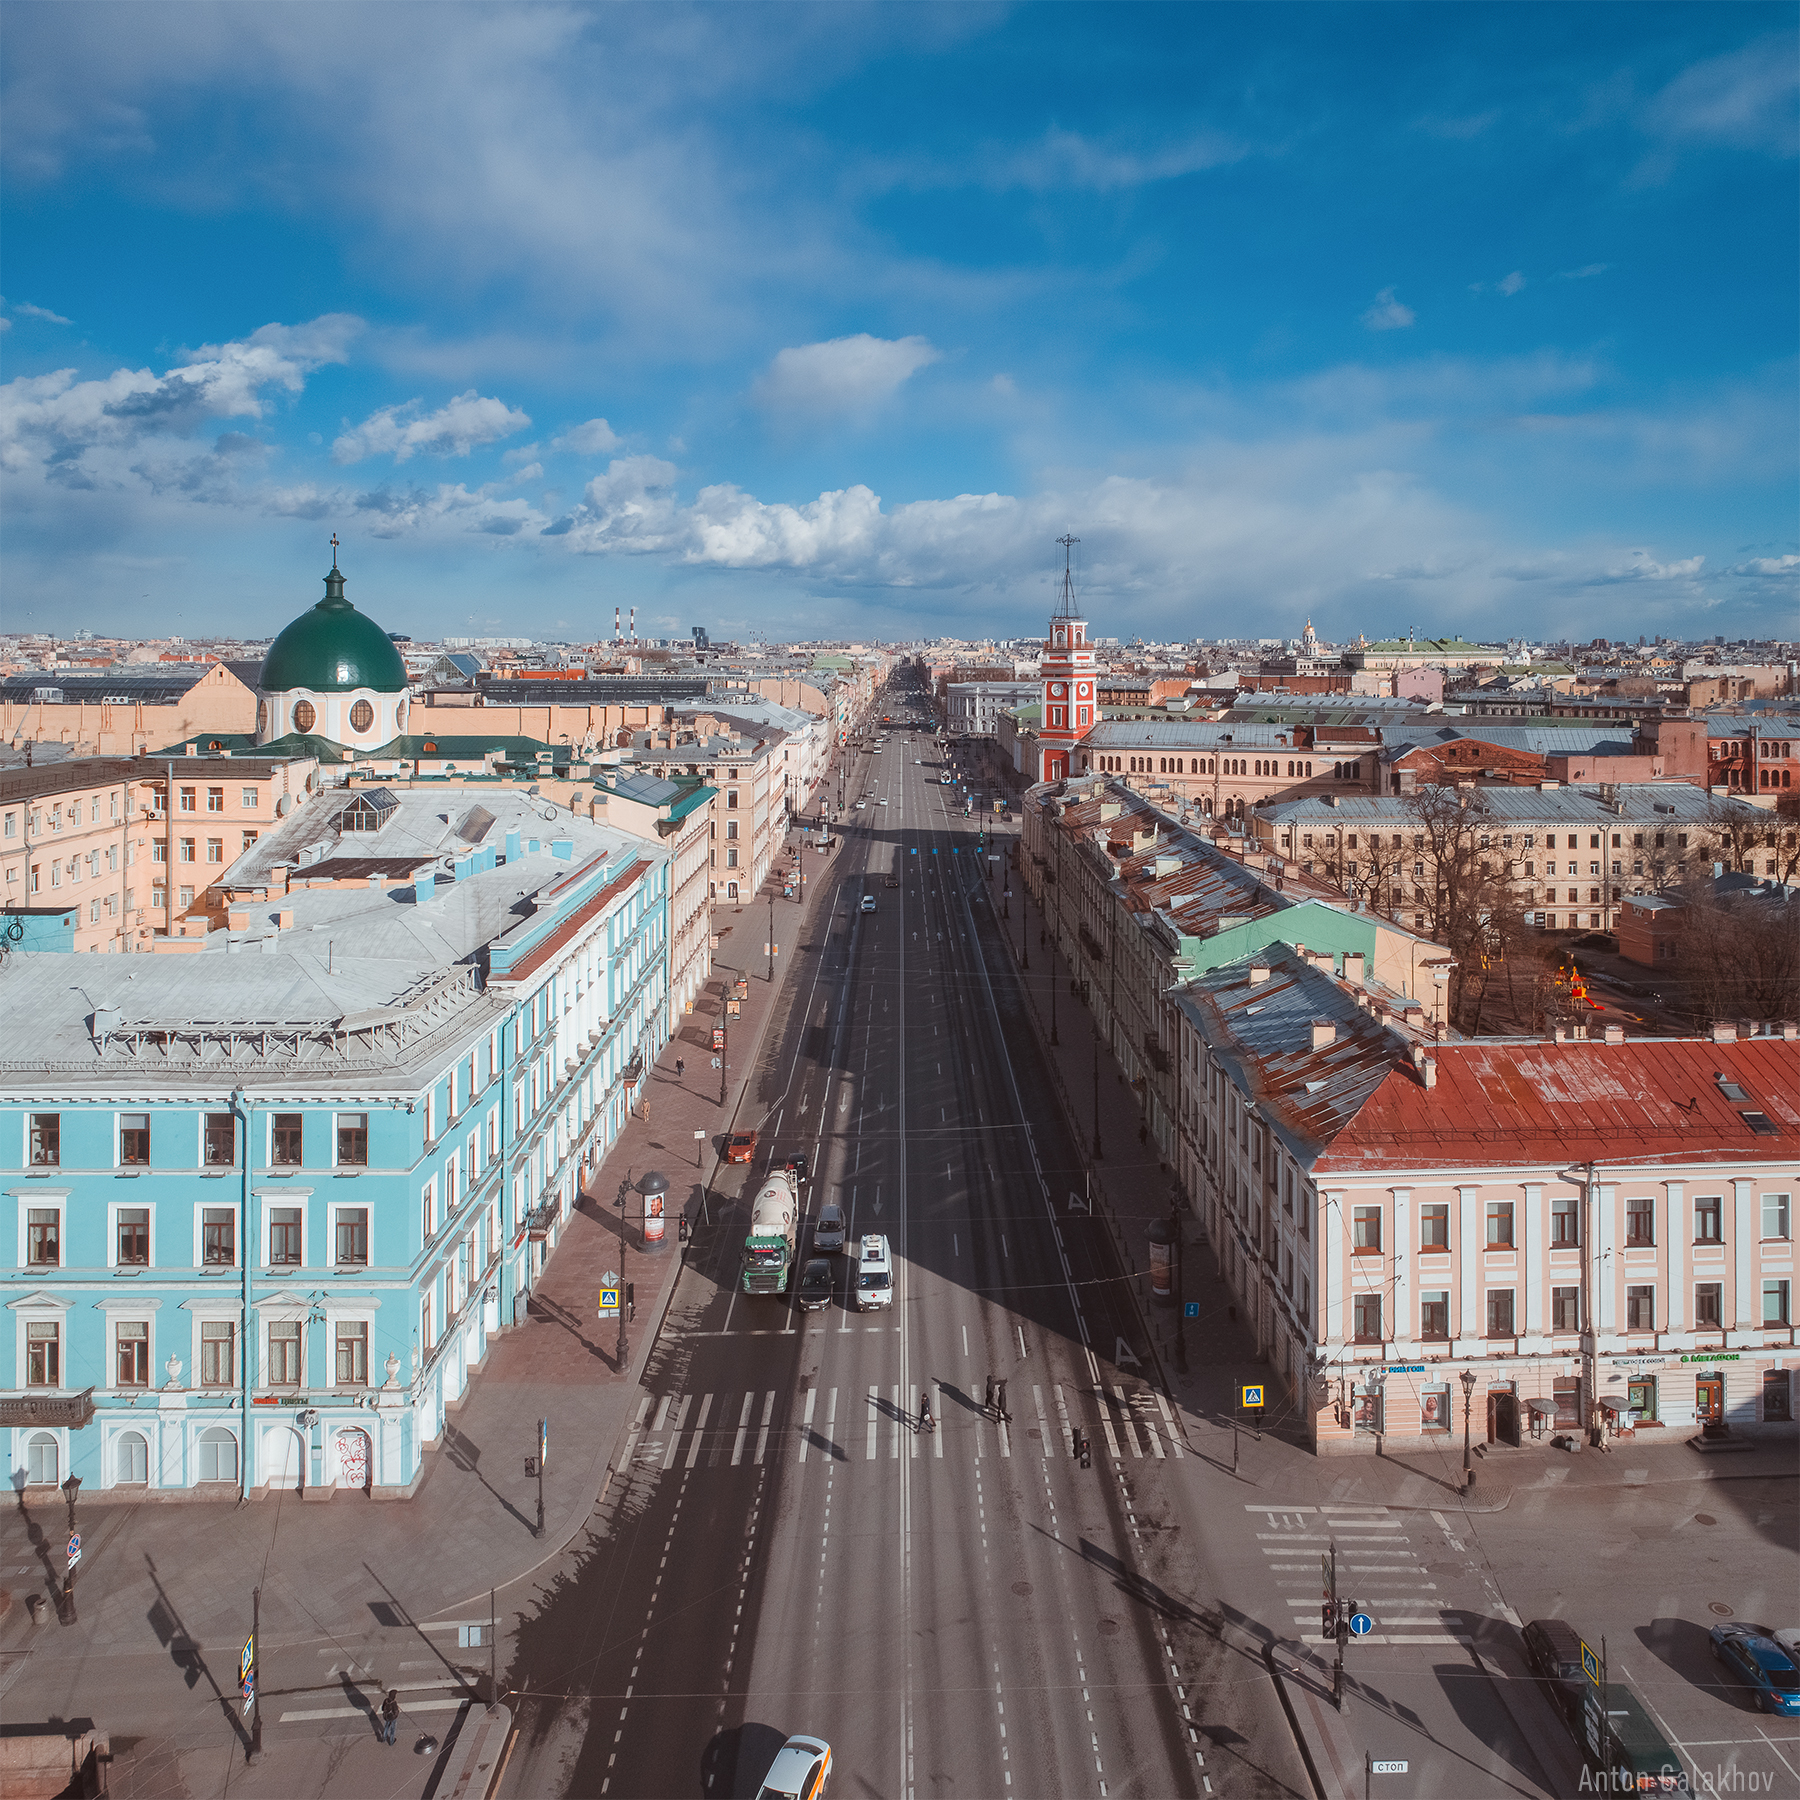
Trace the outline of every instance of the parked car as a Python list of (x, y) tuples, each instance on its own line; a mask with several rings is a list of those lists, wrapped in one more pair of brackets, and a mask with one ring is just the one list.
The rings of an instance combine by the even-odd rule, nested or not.
[(758, 1800), (821, 1800), (830, 1774), (832, 1755), (829, 1743), (802, 1734), (790, 1737), (774, 1759), (758, 1791)]
[(813, 1246), (816, 1251), (840, 1252), (844, 1249), (846, 1240), (846, 1225), (842, 1207), (836, 1203), (827, 1203), (820, 1208), (813, 1235)]
[(799, 1304), (804, 1312), (828, 1307), (833, 1297), (834, 1280), (833, 1267), (830, 1261), (823, 1257), (815, 1257), (808, 1260), (803, 1268), (798, 1287)]
[(729, 1139), (726, 1159), (728, 1163), (749, 1163), (753, 1160), (757, 1145), (757, 1133), (753, 1130), (733, 1134)]
[(1584, 1674), (1581, 1661), (1579, 1635), (1566, 1621), (1558, 1619), (1538, 1619), (1527, 1623), (1522, 1634), (1527, 1658), (1531, 1666), (1542, 1677), (1555, 1704), (1571, 1722), (1578, 1722), (1583, 1702)]
[(1772, 1637), (1763, 1634), (1758, 1627), (1724, 1623), (1711, 1629), (1709, 1636), (1715, 1658), (1754, 1691), (1759, 1708), (1772, 1713), (1800, 1715), (1800, 1670), (1783, 1647)]

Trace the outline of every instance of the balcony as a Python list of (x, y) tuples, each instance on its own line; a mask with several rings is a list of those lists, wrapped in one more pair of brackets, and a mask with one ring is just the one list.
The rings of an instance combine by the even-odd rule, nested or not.
[(1077, 936), (1084, 950), (1092, 961), (1103, 963), (1106, 959), (1105, 948), (1084, 924), (1077, 927)]
[(1146, 1058), (1158, 1073), (1168, 1073), (1171, 1067), (1170, 1059), (1158, 1040), (1155, 1033), (1146, 1031), (1143, 1036), (1143, 1047)]

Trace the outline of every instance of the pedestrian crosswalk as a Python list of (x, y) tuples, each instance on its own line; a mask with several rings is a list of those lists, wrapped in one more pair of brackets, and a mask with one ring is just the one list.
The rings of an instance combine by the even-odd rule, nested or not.
[[(1029, 1409), (1021, 1418), (1023, 1391), (1016, 1388), (1011, 1403), (1017, 1410), (1000, 1417), (951, 1388), (888, 1382), (855, 1389), (807, 1387), (798, 1394), (758, 1389), (641, 1395), (620, 1464), (637, 1472), (759, 1467), (778, 1458), (801, 1464), (822, 1458), (844, 1463), (890, 1463), (909, 1458), (1002, 1458), (1029, 1454), (1052, 1460), (1075, 1456), (1075, 1431), (1100, 1430), (1113, 1466), (1132, 1460), (1181, 1461), (1186, 1455), (1179, 1421), (1165, 1394), (1146, 1388), (1031, 1385)], [(922, 1408), (929, 1399), (932, 1427), (922, 1430)]]
[(1326, 1564), (1335, 1550), (1338, 1594), (1372, 1619), (1374, 1628), (1357, 1641), (1366, 1645), (1445, 1645), (1471, 1642), (1464, 1613), (1440, 1604), (1439, 1585), (1419, 1553), (1410, 1515), (1377, 1505), (1278, 1505), (1246, 1502), (1246, 1511), (1259, 1516), (1256, 1537), (1268, 1570), (1283, 1595), (1297, 1639), (1308, 1646), (1330, 1645), (1334, 1639), (1321, 1633)]

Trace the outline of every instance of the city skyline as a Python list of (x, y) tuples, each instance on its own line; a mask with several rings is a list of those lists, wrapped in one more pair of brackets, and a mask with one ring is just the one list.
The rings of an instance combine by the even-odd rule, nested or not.
[(1559, 639), (1788, 635), (1800, 562), (1792, 519), (1794, 41), (1786, 10), (1639, 8), (1626, 15), (1332, 8), (1277, 36), (1261, 11), (574, 11), (551, 7), (458, 14), (462, 30), (414, 43), (403, 12), (38, 11), (8, 21), (4, 478), (11, 630), (268, 634), (308, 598), (335, 528), (358, 604), (394, 632), (597, 639), (634, 604), (643, 634), (885, 639), (1035, 635), (1059, 574), (1058, 534), (1080, 537), (1084, 604), (1123, 641), (1300, 633)]

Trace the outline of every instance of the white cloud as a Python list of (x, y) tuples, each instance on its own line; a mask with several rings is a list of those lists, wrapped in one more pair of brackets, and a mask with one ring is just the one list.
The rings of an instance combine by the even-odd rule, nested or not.
[(861, 333), (852, 336), (780, 350), (752, 390), (759, 404), (770, 410), (817, 414), (861, 414), (877, 406), (920, 369), (940, 360), (940, 353), (922, 335), (888, 340)]
[(396, 463), (403, 463), (419, 452), (439, 456), (466, 456), (475, 448), (511, 435), (532, 423), (528, 415), (496, 398), (482, 397), (473, 387), (430, 414), (419, 415), (420, 400), (378, 410), (361, 424), (337, 438), (332, 448), (335, 461), (348, 465), (374, 455), (392, 454)]
[(44, 308), (28, 303), (16, 303), (11, 310), (20, 317), (66, 326), (72, 324), (71, 320)]
[(1791, 157), (1800, 146), (1797, 120), (1800, 116), (1800, 70), (1796, 66), (1792, 38), (1785, 34), (1766, 36), (1735, 51), (1696, 63), (1667, 85), (1647, 108), (1647, 124), (1661, 135), (1726, 144)]
[(1497, 285), (1498, 291), (1509, 298), (1521, 291), (1527, 284), (1526, 279), (1520, 271), (1515, 270), (1502, 279)]
[(589, 420), (558, 435), (551, 442), (551, 449), (586, 455), (608, 454), (619, 446), (620, 440), (604, 417)]
[(1247, 154), (1247, 145), (1224, 134), (1205, 132), (1146, 150), (1093, 140), (1054, 126), (1033, 146), (990, 160), (985, 173), (985, 185), (998, 188), (1022, 187), (1034, 191), (1073, 189), (1106, 192), (1168, 180), (1236, 162)]
[(1361, 315), (1361, 321), (1370, 331), (1385, 331), (1408, 328), (1414, 324), (1416, 316), (1414, 310), (1397, 300), (1395, 287), (1388, 287), (1379, 291), (1372, 306)]
[(1576, 268), (1557, 272), (1550, 279), (1558, 281), (1579, 281), (1593, 278), (1608, 271), (1612, 265), (1604, 262), (1595, 262)]
[(1783, 556), (1755, 558), (1730, 568), (1725, 572), (1734, 576), (1800, 580), (1800, 555), (1788, 554)]
[(1687, 582), (1698, 576), (1705, 561), (1704, 554), (1669, 562), (1658, 561), (1648, 550), (1639, 548), (1631, 551), (1628, 561), (1588, 575), (1585, 579), (1588, 585), (1604, 585), (1634, 582)]

